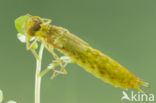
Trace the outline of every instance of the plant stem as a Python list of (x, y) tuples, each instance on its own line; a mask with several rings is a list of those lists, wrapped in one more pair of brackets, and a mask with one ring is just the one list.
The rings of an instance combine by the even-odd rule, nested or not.
[(40, 94), (41, 80), (41, 76), (39, 75), (41, 70), (41, 66), (42, 56), (44, 48), (44, 43), (41, 43), (41, 45), (39, 51), (39, 59), (36, 59), (36, 68), (35, 81), (35, 103), (40, 103)]

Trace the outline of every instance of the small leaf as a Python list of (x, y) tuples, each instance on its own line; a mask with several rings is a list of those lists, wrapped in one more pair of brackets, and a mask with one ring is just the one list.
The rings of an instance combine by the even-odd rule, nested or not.
[(22, 34), (23, 35), (25, 35), (24, 28), (25, 21), (26, 23), (30, 18), (31, 20), (31, 16), (29, 15), (24, 15), (26, 16), (21, 16), (16, 19), (15, 22), (15, 26), (18, 32)]
[(0, 103), (3, 101), (3, 93), (0, 89)]
[(33, 49), (37, 49), (38, 47), (38, 43), (36, 41), (32, 47)]
[(52, 63), (50, 64), (49, 64), (47, 68), (50, 69), (54, 69), (55, 65), (56, 64)]
[(24, 34), (23, 36), (20, 32), (19, 34), (18, 32), (17, 37), (22, 43), (25, 43), (26, 42), (26, 38)]
[(15, 101), (11, 100), (6, 103), (18, 103)]
[(71, 63), (72, 62), (71, 58), (70, 58), (66, 56), (63, 56), (60, 58), (63, 62), (67, 63)]
[(30, 36), (29, 41), (32, 41), (36, 39), (35, 37), (31, 37)]

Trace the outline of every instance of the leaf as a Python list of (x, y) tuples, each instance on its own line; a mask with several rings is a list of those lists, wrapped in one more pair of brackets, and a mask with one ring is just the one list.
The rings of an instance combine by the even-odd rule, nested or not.
[(3, 93), (0, 89), (0, 103), (3, 101)]
[(60, 59), (64, 62), (67, 63), (71, 63), (72, 62), (71, 58), (66, 56), (62, 56)]
[(6, 103), (18, 103), (15, 101), (11, 100)]
[(31, 18), (30, 15), (24, 15), (26, 16), (21, 16), (16, 19), (15, 22), (15, 26), (18, 32), (22, 34), (23, 35), (25, 35), (24, 26), (25, 22), (29, 20)]
[(25, 43), (26, 42), (26, 38), (24, 34), (23, 36), (20, 32), (19, 34), (18, 32), (17, 37), (22, 43)]
[(35, 42), (32, 47), (32, 48), (36, 50), (38, 48), (38, 44), (39, 43)]

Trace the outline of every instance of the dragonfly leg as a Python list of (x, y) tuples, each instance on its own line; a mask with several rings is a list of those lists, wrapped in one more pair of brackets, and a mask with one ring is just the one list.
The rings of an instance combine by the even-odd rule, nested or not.
[(44, 22), (45, 21), (44, 25), (50, 24), (52, 21), (53, 20), (49, 19), (43, 18)]
[(40, 73), (41, 78), (43, 76), (51, 70), (55, 70), (55, 68), (59, 65), (56, 60), (53, 60), (51, 64), (49, 64), (49, 66)]
[(63, 66), (63, 64), (59, 56), (55, 53), (53, 48), (51, 47), (49, 47), (45, 45), (46, 49), (51, 53), (59, 64), (60, 64), (61, 68), (65, 68)]
[(27, 45), (27, 50), (28, 50), (32, 49), (33, 45), (37, 42), (38, 38), (35, 38), (31, 44), (29, 42)]
[(39, 57), (35, 49), (32, 48), (35, 43), (37, 42), (38, 38), (35, 38), (31, 44), (30, 43), (28, 39), (29, 38), (27, 34), (26, 36), (26, 48), (27, 50), (31, 50), (36, 59), (39, 59)]
[(67, 63), (57, 55), (54, 51), (53, 47), (49, 47), (48, 45), (45, 45), (45, 48), (54, 56), (55, 60), (52, 61), (52, 63), (57, 62), (61, 68), (60, 70), (53, 69), (54, 72), (51, 78), (52, 79), (58, 75), (59, 74), (65, 74), (63, 75), (67, 74), (67, 72), (65, 68), (65, 66), (69, 63)]
[(60, 74), (66, 75), (67, 73), (65, 69), (64, 70), (64, 71), (54, 69), (53, 71), (54, 71), (51, 77), (51, 79), (53, 79)]
[(40, 59), (38, 54), (37, 53), (34, 49), (29, 49), (31, 50), (33, 54), (36, 59)]
[[(71, 59), (72, 58), (70, 58), (66, 56), (62, 56), (61, 58), (60, 56), (61, 61), (63, 64), (60, 70), (56, 70), (56, 69), (53, 70), (54, 72), (53, 76), (51, 77), (53, 78), (57, 76), (55, 75), (62, 74), (66, 75), (67, 73), (66, 69), (64, 68), (66, 67), (68, 63), (73, 63)], [(58, 61), (56, 60), (56, 62), (60, 62)]]
[[(52, 62), (58, 62), (59, 66), (60, 64), (61, 69), (60, 70), (56, 70), (56, 68), (53, 69), (53, 73), (51, 77), (51, 79), (55, 78), (57, 75), (61, 74), (66, 75), (67, 73), (66, 69), (65, 68), (66, 65), (62, 65), (62, 66), (61, 68), (60, 61), (55, 60)], [(62, 61), (61, 60), (61, 62), (62, 62)]]

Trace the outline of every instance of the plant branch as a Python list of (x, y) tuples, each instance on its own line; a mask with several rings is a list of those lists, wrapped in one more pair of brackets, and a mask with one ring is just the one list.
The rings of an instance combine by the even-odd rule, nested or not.
[(39, 51), (39, 59), (36, 59), (36, 68), (35, 81), (35, 103), (40, 103), (40, 94), (41, 80), (41, 76), (39, 75), (41, 70), (41, 66), (42, 56), (44, 48), (44, 43), (41, 43), (41, 45)]

